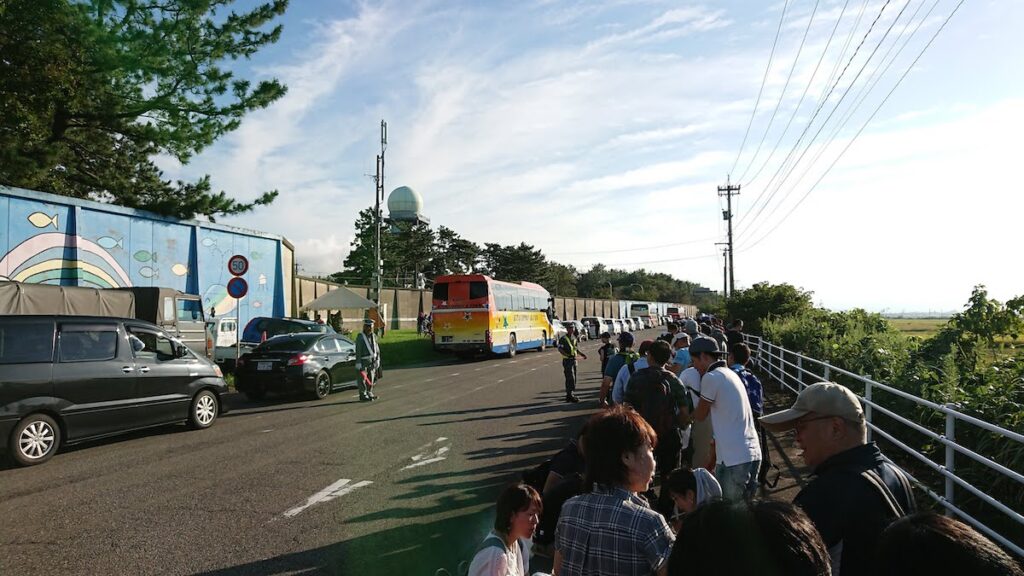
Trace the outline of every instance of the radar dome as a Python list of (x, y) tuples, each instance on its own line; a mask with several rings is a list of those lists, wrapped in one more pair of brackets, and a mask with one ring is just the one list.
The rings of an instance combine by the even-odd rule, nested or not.
[(396, 221), (428, 222), (428, 221), (422, 214), (423, 202), (421, 196), (411, 188), (406, 186), (402, 186), (393, 190), (388, 197), (387, 204), (390, 219)]

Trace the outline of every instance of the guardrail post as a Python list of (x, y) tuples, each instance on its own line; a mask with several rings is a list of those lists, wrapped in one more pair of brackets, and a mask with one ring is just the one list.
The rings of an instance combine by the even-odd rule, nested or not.
[(826, 365), (824, 368), (823, 375), (822, 377), (824, 382), (826, 382), (831, 381), (830, 374), (830, 367)]
[(798, 390), (802, 391), (804, 388), (804, 373), (802, 363), (803, 357), (799, 355), (797, 357), (797, 364), (798, 386)]
[(784, 388), (785, 384), (785, 348), (779, 345), (778, 350), (778, 379), (779, 383), (781, 383)]
[[(945, 426), (945, 439), (950, 443), (955, 442), (955, 428), (956, 418), (951, 412), (947, 412)], [(945, 447), (945, 468), (948, 473), (955, 474), (955, 449), (948, 443)], [(948, 477), (944, 477), (945, 491), (945, 500), (950, 504), (954, 504), (955, 486), (954, 481)], [(946, 403), (945, 408), (952, 410), (958, 406), (953, 403)], [(951, 516), (951, 511), (946, 507), (946, 514)]]
[[(872, 385), (870, 379), (865, 381), (865, 419), (868, 426), (866, 427), (867, 433), (867, 441), (871, 443), (873, 435), (870, 425), (872, 422), (872, 408), (871, 404), (872, 400)], [(868, 378), (870, 378), (869, 374)]]

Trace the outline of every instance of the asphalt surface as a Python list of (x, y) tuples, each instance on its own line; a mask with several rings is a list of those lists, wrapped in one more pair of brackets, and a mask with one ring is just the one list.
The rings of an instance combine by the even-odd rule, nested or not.
[[(226, 399), (232, 410), (206, 431), (166, 427), (64, 449), (46, 464), (29, 468), (0, 467), (0, 574), (291, 574), (433, 574), (441, 567), (456, 575), (459, 562), (469, 560), (493, 521), (494, 501), (503, 486), (562, 447), (596, 408), (599, 368), (595, 340), (580, 346), (590, 358), (579, 366), (579, 404), (565, 404), (560, 357), (556, 350), (522, 352), (513, 359), (482, 359), (425, 367), (388, 370), (377, 388), (380, 400), (361, 404), (354, 389), (339, 391), (319, 402), (277, 396), (256, 404), (234, 394)], [(657, 330), (647, 330), (637, 336), (652, 338)]]

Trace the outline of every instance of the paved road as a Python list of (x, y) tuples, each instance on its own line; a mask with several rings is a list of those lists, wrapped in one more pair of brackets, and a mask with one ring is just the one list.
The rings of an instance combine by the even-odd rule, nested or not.
[[(282, 398), (256, 404), (230, 396), (233, 411), (204, 432), (168, 427), (66, 450), (44, 465), (26, 469), (0, 468), (0, 574), (209, 574), (213, 575), (319, 573), (344, 574), (432, 574), (442, 566), (454, 573), (458, 561), (468, 559), (493, 520), (493, 504), (502, 486), (561, 447), (596, 407), (598, 376), (597, 341), (581, 346), (591, 359), (580, 363), (581, 404), (565, 404), (559, 355), (555, 351), (522, 353), (514, 359), (493, 359), (388, 371), (379, 388), (379, 402), (359, 404), (354, 390), (338, 392), (319, 403)], [(655, 329), (639, 336), (653, 337)]]

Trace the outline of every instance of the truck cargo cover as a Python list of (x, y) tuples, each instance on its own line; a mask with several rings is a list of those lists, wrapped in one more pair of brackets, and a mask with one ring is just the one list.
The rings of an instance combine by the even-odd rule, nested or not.
[(135, 318), (135, 296), (131, 291), (110, 290), (80, 287), (70, 287), (40, 284), (28, 284), (17, 282), (0, 281), (0, 315), (80, 315), (131, 318)]

